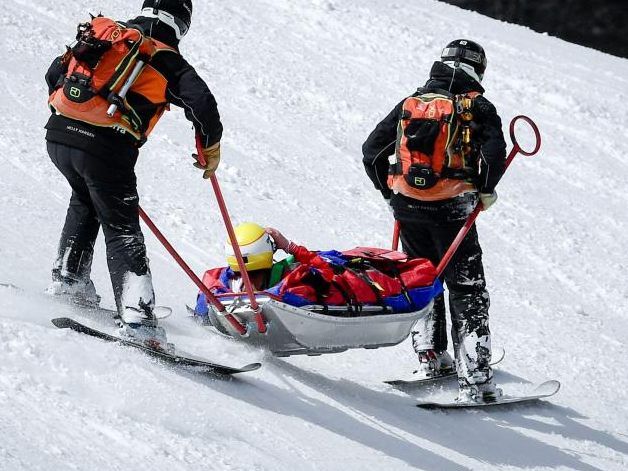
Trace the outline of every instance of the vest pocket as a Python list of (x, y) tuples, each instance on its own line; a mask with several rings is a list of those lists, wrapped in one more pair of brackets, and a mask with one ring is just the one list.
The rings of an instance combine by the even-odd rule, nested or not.
[(63, 92), (66, 98), (72, 102), (77, 103), (85, 103), (93, 98), (95, 95), (91, 87), (91, 81), (88, 77), (81, 74), (76, 74), (66, 78), (63, 88)]
[(405, 178), (407, 184), (414, 188), (423, 190), (433, 188), (439, 180), (439, 177), (435, 174), (433, 170), (429, 165), (415, 164), (411, 165)]

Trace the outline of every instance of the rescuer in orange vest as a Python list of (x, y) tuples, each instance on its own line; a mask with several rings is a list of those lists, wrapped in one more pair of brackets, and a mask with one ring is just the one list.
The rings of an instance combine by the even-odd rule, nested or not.
[(140, 16), (127, 22), (118, 22), (99, 16), (79, 26), (76, 43), (62, 56), (54, 60), (46, 75), (50, 95), (49, 104), (52, 114), (46, 126), (47, 150), (53, 162), (73, 189), (48, 292), (84, 305), (97, 305), (100, 301), (90, 277), (94, 245), (99, 229), (103, 229), (107, 250), (107, 259), (118, 315), (118, 322), (126, 335), (154, 344), (166, 343), (165, 335), (154, 314), (155, 296), (144, 241), (139, 222), (139, 201), (134, 170), (139, 151), (157, 122), (171, 104), (182, 108), (201, 140), (205, 165), (197, 164), (206, 179), (213, 175), (220, 161), (220, 141), (223, 130), (215, 99), (205, 82), (179, 52), (179, 42), (189, 31), (192, 15), (192, 0), (144, 0)]
[[(487, 64), (484, 48), (471, 40), (455, 40), (442, 51), (441, 60), (434, 63), (427, 83), (411, 96), (402, 100), (374, 130), (363, 145), (364, 163), (368, 175), (390, 205), (400, 226), (400, 235), (404, 250), (410, 257), (425, 257), (438, 264), (477, 203), (481, 201), (486, 211), (498, 198), (494, 188), (504, 172), (506, 148), (499, 117), (494, 106), (483, 96), (484, 90), (481, 84)], [(460, 388), (459, 400), (491, 401), (501, 393), (492, 380), (489, 320), (489, 301), (477, 232), (474, 225), (443, 275), (448, 290), (455, 358), (455, 363), (447, 351), (447, 338), (444, 296), (438, 297), (431, 315), (418, 324), (413, 336), (413, 344), (419, 359), (416, 379), (432, 377), (457, 370)]]

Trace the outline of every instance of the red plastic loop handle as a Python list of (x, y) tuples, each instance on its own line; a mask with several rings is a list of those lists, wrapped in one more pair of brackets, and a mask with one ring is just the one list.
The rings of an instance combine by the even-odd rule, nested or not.
[[(514, 149), (516, 149), (515, 153), (519, 153), (525, 156), (533, 156), (539, 152), (542, 142), (540, 131), (534, 121), (530, 118), (524, 115), (519, 115), (512, 120), (510, 124), (510, 136), (514, 146)], [(525, 121), (532, 129), (535, 135), (536, 141), (536, 145), (533, 151), (526, 151), (522, 149), (517, 140), (515, 131), (516, 123), (520, 120)]]
[[(510, 124), (510, 136), (513, 143), (513, 147), (506, 160), (505, 168), (508, 169), (517, 154), (521, 154), (525, 156), (533, 156), (539, 152), (542, 142), (541, 135), (537, 126), (531, 118), (523, 115), (514, 117)], [(462, 242), (480, 214), (483, 205), (479, 202), (475, 209), (468, 219), (443, 257), (437, 268), (437, 276), (441, 276)], [(516, 138), (515, 128), (518, 120), (523, 120), (531, 126), (536, 138), (536, 147), (531, 151), (526, 151), (521, 148)], [(396, 220), (393, 238), (393, 250), (397, 249), (399, 243), (400, 231), (400, 224)]]

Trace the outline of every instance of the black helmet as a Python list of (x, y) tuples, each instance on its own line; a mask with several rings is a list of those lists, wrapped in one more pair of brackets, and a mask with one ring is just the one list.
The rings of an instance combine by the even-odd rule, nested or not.
[(172, 28), (175, 32), (178, 40), (187, 34), (191, 25), (191, 20), (193, 9), (192, 0), (144, 0), (142, 7), (142, 16), (152, 18), (156, 18)]
[(442, 62), (454, 61), (457, 67), (461, 63), (463, 63), (471, 66), (481, 80), (487, 67), (487, 59), (483, 48), (477, 43), (469, 40), (459, 39), (449, 43), (442, 52), (441, 57)]

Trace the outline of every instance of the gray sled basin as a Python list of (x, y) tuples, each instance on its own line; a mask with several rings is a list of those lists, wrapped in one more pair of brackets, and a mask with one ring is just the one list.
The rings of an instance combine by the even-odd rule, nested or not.
[(227, 311), (249, 325), (249, 333), (243, 337), (236, 333), (222, 315), (214, 311), (210, 317), (213, 325), (219, 330), (245, 342), (268, 349), (276, 356), (307, 355), (317, 355), (342, 352), (350, 349), (361, 348), (372, 349), (396, 345), (407, 338), (416, 322), (431, 311), (432, 303), (419, 311), (407, 313), (382, 313), (380, 307), (364, 307), (363, 315), (356, 317), (346, 317), (346, 309), (330, 307), (324, 312), (322, 306), (307, 306), (299, 308), (271, 299), (257, 298), (267, 323), (267, 333), (261, 334), (257, 331), (253, 312), (248, 304), (238, 307), (243, 302), (225, 303)]

